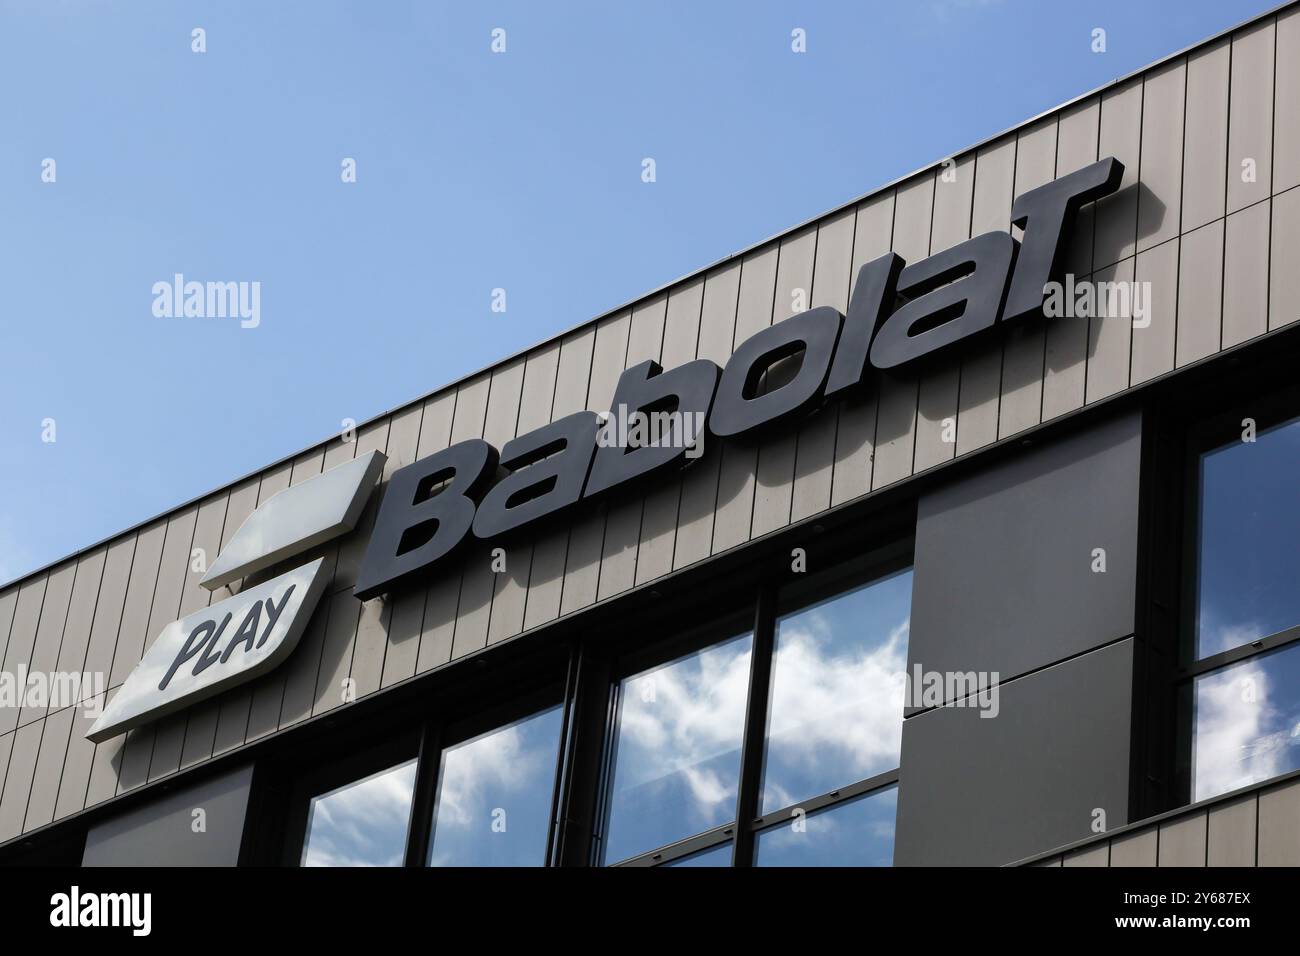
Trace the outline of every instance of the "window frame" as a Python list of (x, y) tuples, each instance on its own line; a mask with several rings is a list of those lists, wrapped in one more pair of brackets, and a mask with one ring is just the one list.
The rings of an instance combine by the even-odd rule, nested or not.
[[(629, 597), (534, 645), (536, 652), (520, 657), (488, 647), (486, 655), (448, 667), (441, 679), (412, 686), (397, 711), (370, 704), (369, 717), (349, 726), (340, 740), (336, 719), (315, 720), (317, 740), (285, 751), (286, 761), (271, 772), (282, 781), (267, 819), (288, 819), (292, 823), (267, 839), (282, 864), (298, 866), (304, 847), (306, 815), (311, 796), (350, 782), (345, 768), (380, 769), (374, 753), (396, 739), (417, 762), (404, 866), (424, 868), (433, 834), (435, 799), (444, 750), (487, 731), (561, 702), (561, 739), (552, 786), (550, 821), (544, 866), (597, 866), (599, 861), (619, 681), (626, 677), (742, 633), (752, 635), (750, 672), (743, 723), (737, 817), (725, 825), (609, 865), (658, 866), (732, 841), (731, 866), (752, 866), (756, 833), (786, 823), (794, 806), (758, 814), (778, 609), (796, 609), (779, 601), (783, 588), (831, 578), (824, 595), (799, 597), (800, 608), (911, 566), (914, 560), (915, 512), (913, 498), (886, 496), (875, 519), (860, 516), (826, 526), (818, 524), (744, 550), (712, 564), (713, 575), (686, 588), (671, 585), (671, 601), (661, 604), (661, 591), (647, 588), (637, 603)], [(898, 767), (801, 801), (797, 806), (810, 815), (899, 782)], [(811, 572), (793, 572), (789, 548), (804, 548)], [(863, 534), (882, 544), (863, 550)], [(683, 620), (703, 622), (674, 632)], [(328, 771), (332, 787), (316, 783)]]
[(427, 868), (436, 825), (438, 786), (446, 751), (459, 745), (556, 707), (561, 707), (561, 725), (556, 764), (552, 776), (550, 810), (546, 849), (540, 866), (552, 866), (553, 846), (557, 820), (556, 805), (564, 759), (569, 708), (564, 684), (549, 682), (520, 695), (466, 715), (426, 721), (422, 733), (412, 805), (412, 824), (408, 829), (406, 867)]
[(1194, 750), (1196, 725), (1195, 690), (1198, 679), (1226, 668), (1300, 642), (1300, 623), (1243, 645), (1200, 658), (1196, 657), (1199, 621), (1201, 556), (1200, 537), (1203, 496), (1200, 465), (1204, 456), (1240, 440), (1243, 418), (1255, 419), (1256, 435), (1300, 418), (1300, 384), (1268, 391), (1256, 398), (1235, 398), (1229, 409), (1194, 420), (1186, 427), (1183, 466), (1183, 499), (1181, 561), (1177, 615), (1176, 665), (1172, 691), (1177, 706), (1175, 788), (1182, 805), (1191, 802), (1195, 792)]
[[(301, 867), (307, 851), (308, 828), (313, 800), (418, 758), (420, 735), (417, 730), (409, 730), (371, 747), (351, 748), (339, 759), (305, 773), (294, 782), (292, 793), (282, 863), (287, 866)], [(406, 832), (408, 853), (414, 823), (415, 792), (408, 815)], [(416, 767), (416, 788), (419, 783), (419, 763)]]
[[(914, 566), (914, 538), (910, 535), (856, 555), (830, 560), (824, 571), (780, 574), (759, 582), (752, 603), (752, 643), (749, 682), (742, 736), (736, 815), (729, 823), (608, 865), (616, 867), (660, 866), (729, 843), (732, 847), (731, 867), (754, 867), (757, 833), (786, 824), (798, 808), (810, 816), (899, 783), (899, 766), (763, 814), (758, 813), (766, 748), (778, 618)], [(589, 865), (599, 866), (601, 839), (607, 823), (607, 788), (617, 730), (617, 686), (623, 675), (637, 673), (656, 664), (628, 668), (621, 660), (611, 681), (602, 764), (601, 813), (592, 836)], [(667, 663), (694, 647), (698, 650), (745, 632), (728, 627), (735, 615), (694, 630), (685, 645), (682, 638), (660, 643)], [(634, 651), (637, 662), (656, 659), (655, 650)], [(781, 595), (789, 587), (792, 596)], [(906, 715), (899, 711), (900, 725)]]

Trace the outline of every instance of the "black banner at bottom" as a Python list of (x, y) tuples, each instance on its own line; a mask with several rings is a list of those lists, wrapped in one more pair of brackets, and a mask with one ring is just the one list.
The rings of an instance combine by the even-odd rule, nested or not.
[(6, 870), (4, 911), (6, 938), (12, 943), (35, 935), (126, 942), (149, 938), (208, 946), (228, 942), (371, 942), (414, 934), (432, 944), (465, 945), (465, 933), (480, 934), (489, 945), (519, 932), (536, 944), (557, 945), (579, 933), (585, 939), (606, 920), (613, 932), (607, 943), (689, 929), (692, 935), (783, 932), (799, 926), (820, 936), (829, 930), (904, 933), (922, 940), (932, 933), (961, 937), (963, 925), (976, 934), (1050, 930), (1060, 937), (1197, 933), (1227, 941), (1236, 933), (1292, 927), (1294, 871), (1242, 869), (1018, 869), (770, 870), (498, 870), (54, 869)]

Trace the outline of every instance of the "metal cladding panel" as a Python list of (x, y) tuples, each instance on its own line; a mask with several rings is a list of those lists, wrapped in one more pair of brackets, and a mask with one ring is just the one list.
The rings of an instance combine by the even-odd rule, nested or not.
[(1127, 820), (1133, 641), (1129, 639), (1000, 685), (995, 719), (984, 719), (978, 707), (942, 706), (904, 720), (894, 865), (1002, 865), (1091, 836), (1097, 809), (1104, 810), (1107, 827), (1123, 825)]
[(1260, 793), (1258, 811), (1258, 841), (1257, 866), (1300, 866), (1300, 780), (1293, 780), (1280, 786), (1264, 790)]
[[(53, 806), (24, 811), (19, 827), (66, 816), (744, 544), (756, 537), (943, 466), (991, 444), (1300, 320), (1300, 9), (1265, 18), (952, 157), (531, 350), (362, 426), (353, 442), (336, 438), (0, 591), (0, 652), (4, 669), (80, 667), (102, 675), (110, 696), (166, 624), (205, 605), (192, 563), (197, 548), (210, 564), (257, 505), (306, 476), (378, 449), (390, 454), (373, 500), (356, 532), (312, 553), (326, 556), (332, 580), (297, 649), (280, 669), (165, 720), (94, 746), (80, 736), (86, 714), (36, 706), (0, 710), (0, 817), (12, 828), (16, 795), (24, 790), (44, 805), (63, 748)], [(1079, 214), (1066, 252), (1067, 268), (1077, 278), (1151, 282), (1148, 323), (1063, 317), (995, 330), (918, 372), (903, 368), (823, 407), (784, 432), (745, 442), (709, 441), (703, 456), (681, 475), (609, 502), (575, 507), (570, 521), (511, 543), (504, 573), (493, 572), (488, 548), (469, 549), (421, 585), (363, 606), (350, 593), (376, 503), (396, 467), (473, 436), (497, 443), (580, 409), (609, 407), (619, 374), (638, 359), (658, 357), (668, 368), (697, 356), (722, 363), (751, 335), (794, 312), (801, 291), (809, 304), (845, 309), (857, 268), (891, 249), (912, 261), (989, 230), (1010, 229), (1011, 204), (1017, 193), (1110, 155), (1123, 159), (1122, 190)], [(1259, 809), (1260, 839), (1271, 819), (1264, 798)]]
[[(798, 431), (795, 426), (776, 433), (759, 444), (755, 475), (755, 490), (750, 537), (756, 537), (785, 526), (790, 522)], [(817, 230), (813, 228), (799, 232), (782, 242), (779, 255), (773, 313), (773, 325), (807, 309), (811, 302), (818, 239)]]
[[(82, 859), (82, 866), (235, 866), (238, 861), (252, 778), (252, 766), (247, 766), (199, 783), (177, 789), (140, 806), (95, 824), (88, 832)], [(195, 807), (203, 807), (205, 826), (200, 829), (192, 826)]]
[[(845, 396), (838, 404), (837, 426), (831, 485), (831, 502), (832, 506), (860, 497), (870, 490), (874, 457), (878, 402), (876, 389), (860, 389)], [(856, 214), (850, 295), (856, 287), (857, 273), (862, 265), (889, 251), (893, 224), (894, 195), (892, 190), (859, 205)]]
[(908, 665), (938, 672), (997, 672), (1004, 681), (1135, 633), (1139, 474), (1141, 454), (1141, 416), (1128, 415), (1064, 439), (1031, 449), (1008, 462), (923, 494), (918, 507)]
[(1158, 833), (1157, 867), (1204, 867), (1206, 863), (1207, 817), (1203, 811), (1186, 817), (1160, 824)]
[(1209, 811), (1206, 839), (1206, 866), (1255, 866), (1258, 797), (1255, 793), (1240, 799), (1224, 804)]

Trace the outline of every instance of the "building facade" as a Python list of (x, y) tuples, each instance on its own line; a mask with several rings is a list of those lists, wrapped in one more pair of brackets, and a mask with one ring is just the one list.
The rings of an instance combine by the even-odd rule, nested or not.
[[(1012, 863), (1300, 864), (1300, 386), (1300, 8), (1290, 5), (1098, 90), (514, 357), (0, 589), (0, 668), (17, 690), (0, 710), (0, 862), (490, 865), (998, 865)], [(711, 426), (730, 380), (744, 408), (810, 386), (764, 429), (706, 434), (692, 452), (527, 522), (393, 574), (380, 565), (387, 532), (406, 555), (430, 546), (449, 516), (400, 526), (398, 494), (429, 502), (452, 473), (418, 465), (451, 448), (522, 449), (537, 431), (610, 409), (635, 385), (704, 359), (722, 369)], [(320, 581), (282, 658), (175, 699), (96, 741), (86, 736), (102, 714), (124, 713), (160, 636), (320, 558)], [(1117, 182), (1069, 217), (1041, 311), (917, 350), (965, 320), (915, 304), (990, 271), (978, 238), (1011, 252), (991, 301), (999, 311), (1035, 247), (1017, 198), (1114, 158)], [(375, 452), (376, 487), (361, 486), (357, 513), (240, 564), (242, 526), (312, 497), (325, 475)], [(862, 282), (891, 252), (916, 271), (889, 276), (868, 364), (865, 338), (850, 387), (835, 389), (831, 352), (820, 355), (813, 314), (823, 316), (838, 363), (866, 306)], [(894, 344), (926, 353), (893, 363), (874, 346), (908, 306), (921, 320)], [(165, 656), (196, 675), (208, 656), (198, 642)], [(928, 260), (949, 269), (894, 300)], [(53, 685), (66, 674), (86, 675), (69, 699)], [(212, 587), (219, 557), (240, 574)]]

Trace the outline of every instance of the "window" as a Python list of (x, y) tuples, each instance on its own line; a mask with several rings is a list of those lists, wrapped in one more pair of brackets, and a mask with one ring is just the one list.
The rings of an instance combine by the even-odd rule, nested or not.
[(1282, 649), (1252, 656), (1194, 679), (1195, 728), (1193, 762), (1195, 788), (1193, 800), (1204, 799), (1300, 768), (1300, 645), (1292, 644)]
[(777, 618), (760, 809), (765, 814), (858, 780), (898, 767), (902, 728), (903, 688), (900, 678), (906, 671), (912, 572), (900, 571), (793, 611)]
[(303, 866), (402, 866), (404, 861), (417, 762), (413, 759), (314, 797), (310, 800), (302, 860)]
[(623, 679), (617, 687), (615, 738), (603, 857), (603, 862), (616, 862), (734, 820), (752, 640), (747, 633)]
[[(400, 707), (372, 714), (351, 728), (318, 724), (269, 764), (275, 783), (267, 791), (285, 793), (268, 830), (290, 834), (274, 842), (278, 861), (316, 866), (500, 866), (609, 865), (693, 867), (892, 864), (912, 588), (910, 546), (903, 543), (836, 565), (825, 554), (817, 562), (827, 570), (793, 574), (787, 582), (755, 582), (741, 570), (715, 593), (689, 595), (688, 613), (728, 598), (735, 613), (659, 637), (690, 615), (676, 604), (655, 608), (607, 618), (625, 631), (564, 632), (526, 657), (501, 657), (409, 694)], [(835, 548), (861, 547), (847, 538)]]
[(1300, 418), (1258, 433), (1253, 442), (1238, 440), (1200, 456), (1199, 580), (1196, 625), (1196, 656), (1203, 659), (1300, 625), (1300, 493)]
[(897, 785), (891, 785), (869, 794), (846, 801), (832, 808), (801, 816), (796, 821), (760, 832), (756, 838), (755, 865), (767, 867), (786, 866), (892, 866), (894, 825), (897, 805)]
[(1191, 721), (1191, 798), (1205, 799), (1300, 768), (1300, 643), (1300, 585), (1300, 418), (1259, 422), (1253, 435), (1241, 413), (1207, 428), (1207, 437), (1194, 446), (1195, 495), (1190, 623), (1187, 651)]
[(617, 680), (613, 699), (604, 818), (597, 857), (604, 864), (725, 866), (737, 861), (759, 865), (891, 865), (913, 573), (900, 556), (876, 555), (761, 595), (752, 632), (724, 638)]
[(562, 722), (562, 706), (555, 706), (444, 749), (438, 775), (432, 831), (427, 860), (430, 866), (544, 866)]

